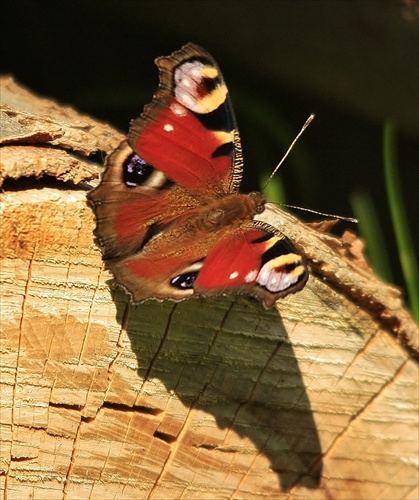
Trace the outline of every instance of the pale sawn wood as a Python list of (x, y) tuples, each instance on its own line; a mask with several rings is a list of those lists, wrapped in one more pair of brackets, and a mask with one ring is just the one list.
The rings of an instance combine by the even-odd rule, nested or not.
[[(32, 179), (26, 189), (2, 192), (1, 293), (2, 334), (1, 349), (1, 491), (6, 499), (129, 499), (322, 498), (418, 498), (418, 398), (417, 329), (392, 288), (382, 285), (332, 248), (327, 237), (308, 228), (280, 211), (273, 215), (278, 226), (304, 248), (315, 272), (304, 291), (278, 302), (278, 310), (265, 312), (259, 303), (242, 298), (225, 298), (130, 305), (124, 292), (111, 289), (93, 236), (94, 220), (83, 189), (61, 185), (49, 187)], [(24, 148), (28, 146), (20, 137), (12, 146)], [(384, 305), (379, 315), (375, 304)]]

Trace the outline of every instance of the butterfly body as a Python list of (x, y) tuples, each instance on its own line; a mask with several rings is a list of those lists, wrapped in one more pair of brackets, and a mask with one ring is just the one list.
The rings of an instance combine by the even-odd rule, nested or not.
[(259, 298), (267, 308), (272, 306), (276, 299), (302, 289), (308, 277), (307, 269), (301, 257), (286, 237), (275, 228), (253, 218), (264, 210), (265, 198), (261, 193), (240, 194), (238, 190), (242, 172), (242, 160), (240, 140), (226, 86), (216, 63), (206, 51), (189, 43), (171, 56), (156, 59), (160, 70), (160, 84), (152, 102), (146, 106), (141, 116), (132, 122), (128, 137), (109, 158), (100, 185), (88, 195), (94, 207), (97, 223), (95, 233), (101, 244), (104, 257), (117, 282), (128, 290), (134, 302), (140, 302), (149, 298), (181, 300), (193, 296), (210, 296), (228, 293), (241, 293)]

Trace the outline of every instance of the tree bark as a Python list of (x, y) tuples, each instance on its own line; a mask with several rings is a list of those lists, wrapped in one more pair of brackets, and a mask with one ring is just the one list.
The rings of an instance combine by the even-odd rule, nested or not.
[(1, 289), (2, 332), (1, 353), (1, 490), (6, 498), (189, 499), (418, 498), (418, 329), (403, 306), (399, 292), (376, 279), (358, 251), (359, 239), (337, 239), (304, 224), (272, 206), (262, 215), (289, 236), (305, 254), (312, 272), (305, 290), (278, 302), (275, 309), (266, 312), (257, 301), (238, 297), (223, 297), (210, 300), (193, 299), (179, 303), (150, 301), (133, 307), (123, 291), (112, 286), (93, 236), (94, 217), (86, 201), (87, 188), (97, 180), (101, 167), (93, 158), (95, 153), (109, 153), (123, 137), (108, 126), (47, 99), (39, 99), (6, 77), (2, 80), (3, 118), (1, 181), (5, 181), (2, 196)]

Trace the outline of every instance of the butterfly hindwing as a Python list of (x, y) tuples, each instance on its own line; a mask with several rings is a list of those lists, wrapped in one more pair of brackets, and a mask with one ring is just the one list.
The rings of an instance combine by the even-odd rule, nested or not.
[[(188, 244), (188, 234), (183, 240), (173, 238), (173, 234), (159, 236), (142, 252), (121, 261), (115, 265), (113, 272), (118, 282), (123, 284), (131, 293), (134, 302), (139, 302), (151, 296), (160, 299), (168, 298), (179, 300), (195, 295), (199, 295), (208, 297), (225, 293), (239, 293), (259, 298), (268, 307), (272, 306), (277, 299), (304, 287), (308, 277), (307, 269), (302, 258), (284, 235), (266, 224), (253, 221), (232, 231), (220, 231), (209, 235), (203, 234), (196, 237), (192, 244)], [(178, 236), (183, 235), (180, 230)]]
[(88, 198), (94, 206), (97, 222), (95, 233), (101, 244), (105, 260), (126, 256), (141, 250), (145, 242), (186, 211), (200, 204), (200, 200), (168, 179), (165, 175), (140, 157), (132, 149), (125, 140), (108, 158), (106, 168), (99, 186), (89, 193)]

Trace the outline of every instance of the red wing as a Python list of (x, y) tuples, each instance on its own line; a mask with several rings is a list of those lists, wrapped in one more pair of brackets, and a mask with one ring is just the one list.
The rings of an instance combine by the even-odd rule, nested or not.
[(195, 293), (209, 296), (224, 291), (241, 293), (259, 298), (263, 303), (265, 307), (271, 307), (277, 299), (298, 291), (303, 288), (308, 278), (308, 272), (305, 264), (301, 256), (292, 244), (283, 234), (266, 224), (253, 221), (245, 227), (230, 234), (221, 240), (212, 248), (207, 256), (194, 284)]
[(160, 83), (152, 102), (146, 106), (140, 118), (133, 121), (128, 138), (131, 146), (135, 152), (171, 180), (192, 193), (216, 196), (237, 191), (241, 179), (242, 161), (240, 141), (233, 111), (223, 77), (214, 59), (204, 50), (192, 44), (188, 44), (168, 57), (161, 57), (156, 60), (160, 70)]
[[(181, 224), (179, 228), (173, 228), (152, 238), (139, 253), (130, 256), (117, 262), (110, 262), (109, 267), (119, 285), (123, 286), (130, 294), (133, 302), (141, 302), (149, 298), (181, 300), (194, 295), (193, 284), (196, 274), (202, 266), (202, 262), (209, 250), (216, 242), (217, 234), (196, 233), (194, 229), (188, 232), (185, 226)], [(184, 277), (182, 281), (178, 283), (180, 277)]]
[(159, 299), (169, 298), (179, 300), (193, 296), (212, 296), (233, 293), (239, 293), (259, 298), (266, 307), (271, 307), (275, 302), (279, 298), (302, 289), (308, 279), (308, 272), (302, 258), (287, 238), (268, 225), (252, 222), (230, 233), (224, 232), (197, 235), (192, 245), (183, 228), (176, 233), (160, 235), (150, 242), (142, 252), (110, 266), (116, 280), (130, 292), (134, 302), (140, 302), (151, 297)]
[(97, 223), (95, 234), (101, 242), (104, 260), (126, 256), (141, 249), (145, 242), (187, 211), (200, 204), (199, 200), (169, 181), (162, 173), (157, 171), (149, 164), (133, 152), (127, 143), (123, 142), (118, 148), (107, 160), (107, 165), (100, 184), (87, 195), (94, 207)]

